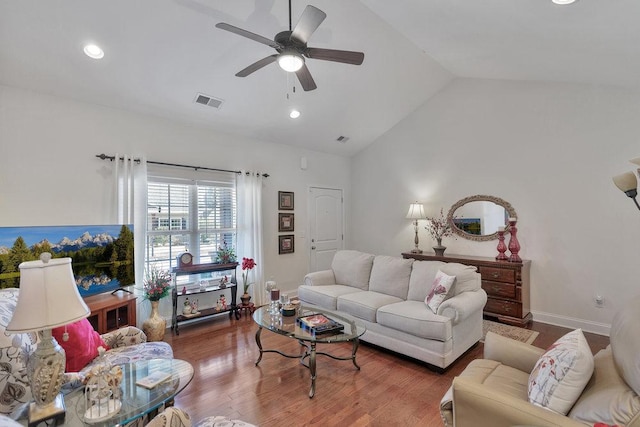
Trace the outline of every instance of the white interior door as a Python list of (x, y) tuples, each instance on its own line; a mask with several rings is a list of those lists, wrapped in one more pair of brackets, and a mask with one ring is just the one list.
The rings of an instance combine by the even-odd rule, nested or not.
[(336, 251), (344, 248), (343, 213), (343, 199), (342, 190), (313, 187), (311, 187), (309, 201), (309, 230), (310, 252), (310, 272), (329, 269), (334, 255)]

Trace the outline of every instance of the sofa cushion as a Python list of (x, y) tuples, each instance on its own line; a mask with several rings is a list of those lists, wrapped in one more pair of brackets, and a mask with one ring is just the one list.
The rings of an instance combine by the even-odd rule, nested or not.
[(353, 316), (372, 322), (376, 322), (376, 313), (379, 308), (385, 305), (402, 301), (402, 299), (397, 297), (376, 292), (368, 291), (363, 291), (355, 293), (351, 293), (340, 296), (337, 301), (337, 309)]
[(477, 383), (486, 385), (492, 389), (512, 396), (524, 401), (527, 401), (529, 376), (527, 373), (503, 364), (497, 361), (486, 359), (476, 359), (469, 363), (469, 364), (460, 375)]
[(448, 275), (439, 270), (434, 279), (431, 290), (425, 300), (425, 303), (433, 313), (437, 313), (438, 308), (446, 298), (456, 278), (457, 277)]
[(344, 285), (324, 285), (320, 286), (300, 285), (298, 289), (298, 298), (307, 303), (331, 310), (337, 310), (337, 300), (339, 296), (352, 293), (365, 292), (359, 289)]
[(355, 287), (360, 289), (367, 290), (369, 286), (369, 281), (374, 258), (374, 255), (352, 250), (342, 250), (337, 252), (334, 256), (331, 267), (335, 276), (336, 283), (339, 284)]
[(640, 302), (640, 297), (635, 297), (630, 301), (617, 313), (612, 322), (610, 333), (610, 341), (613, 357), (620, 374), (629, 386), (634, 390), (636, 394), (640, 395), (640, 335), (638, 332), (638, 326), (640, 323), (640, 310), (638, 309)]
[(432, 287), (433, 281), (437, 273), (446, 263), (439, 261), (415, 261), (412, 265), (412, 270), (409, 282), (409, 287), (407, 296), (407, 300), (420, 301), (424, 302)]
[[(54, 328), (51, 333), (61, 347), (65, 350), (66, 358), (66, 367), (65, 372), (78, 372), (94, 359), (98, 356), (98, 347), (102, 347), (107, 351), (109, 348), (101, 337), (93, 328), (87, 319), (83, 319), (63, 327)], [(63, 336), (66, 331), (69, 338), (65, 341)]]
[(385, 305), (377, 310), (377, 323), (387, 327), (414, 335), (421, 338), (442, 341), (446, 341), (452, 338), (452, 325), (450, 319), (446, 317), (434, 314), (423, 302), (411, 301), (403, 301)]
[(593, 357), (589, 346), (580, 328), (568, 333), (556, 341), (539, 359), (529, 377), (529, 386), (528, 390), (529, 401), (534, 404), (552, 410), (561, 414), (566, 415), (580, 396), (591, 377), (594, 367)]
[(372, 291), (394, 296), (402, 299), (406, 299), (409, 285), (409, 281), (412, 271), (413, 259), (405, 259), (398, 257), (385, 256), (379, 255), (374, 258), (373, 265), (371, 272), (369, 286), (369, 290)]
[(594, 355), (594, 374), (570, 412), (568, 417), (590, 425), (600, 422), (610, 425), (629, 425), (640, 413), (640, 398), (625, 382), (619, 375), (614, 362), (610, 346)]
[(481, 288), (481, 280), (480, 275), (477, 271), (477, 267), (458, 263), (446, 263), (439, 268), (444, 273), (451, 276), (455, 276), (456, 278), (452, 291), (448, 294), (447, 299), (452, 297), (468, 291), (475, 291)]

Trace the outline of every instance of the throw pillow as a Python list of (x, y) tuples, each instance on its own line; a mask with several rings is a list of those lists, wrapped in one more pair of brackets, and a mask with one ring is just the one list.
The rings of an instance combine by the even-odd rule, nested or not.
[(64, 342), (63, 335), (65, 332), (65, 326), (54, 328), (52, 331), (53, 336), (65, 351), (66, 355), (66, 372), (78, 372), (94, 359), (98, 356), (98, 347), (103, 347), (106, 351), (108, 347), (104, 342), (100, 335), (95, 331), (87, 319), (83, 319), (79, 321), (66, 326), (66, 330), (68, 334), (68, 340)]
[(593, 373), (594, 367), (594, 360), (589, 346), (580, 328), (563, 336), (550, 346), (537, 362), (529, 377), (528, 392), (529, 401), (534, 404), (551, 410), (561, 414), (566, 415), (582, 393)]
[(430, 291), (425, 300), (425, 302), (430, 309), (435, 313), (437, 313), (437, 309), (445, 299), (456, 278), (455, 276), (450, 276), (444, 273), (439, 269), (435, 277)]

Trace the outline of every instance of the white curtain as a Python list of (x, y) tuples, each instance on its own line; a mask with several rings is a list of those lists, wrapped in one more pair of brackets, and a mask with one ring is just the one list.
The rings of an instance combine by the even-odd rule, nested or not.
[[(135, 276), (136, 284), (141, 287), (144, 279), (145, 239), (147, 211), (147, 165), (145, 156), (122, 155), (115, 153), (114, 183), (116, 202), (116, 216), (118, 224), (133, 224), (134, 238)], [(139, 159), (138, 163), (134, 159)]]
[[(256, 306), (266, 303), (266, 292), (264, 288), (264, 269), (263, 242), (262, 196), (263, 178), (260, 173), (243, 171), (238, 177), (237, 184), (237, 250), (238, 262), (241, 263), (243, 257), (255, 259), (256, 265), (249, 277), (253, 284), (249, 291)], [(241, 287), (242, 271), (240, 265), (238, 275), (238, 283)]]

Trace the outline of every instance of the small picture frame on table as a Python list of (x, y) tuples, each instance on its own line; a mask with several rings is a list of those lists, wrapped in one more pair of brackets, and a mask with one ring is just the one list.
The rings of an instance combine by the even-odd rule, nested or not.
[(278, 232), (294, 232), (294, 213), (278, 213)]
[(278, 191), (278, 206), (279, 210), (294, 210), (294, 192)]
[(283, 235), (279, 236), (279, 254), (285, 254), (294, 253), (294, 235)]

